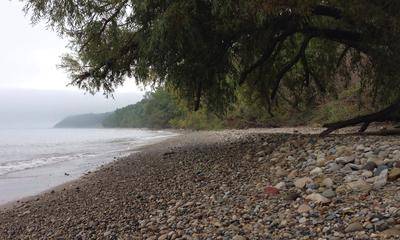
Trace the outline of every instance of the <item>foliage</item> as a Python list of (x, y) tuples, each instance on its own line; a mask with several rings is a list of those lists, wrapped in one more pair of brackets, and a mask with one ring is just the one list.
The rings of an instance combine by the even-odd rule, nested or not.
[(148, 92), (144, 97), (144, 99), (137, 103), (117, 110), (111, 115), (103, 121), (103, 126), (106, 127), (140, 128), (167, 128), (171, 127), (170, 120), (179, 116), (182, 115), (181, 111), (172, 95), (161, 89), (153, 92)]
[[(134, 77), (138, 83), (164, 85), (172, 89), (194, 109), (199, 110), (202, 104), (210, 111), (225, 114), (236, 100), (238, 88), (247, 87), (269, 112), (283, 100), (303, 107), (325, 94), (337, 95), (337, 91), (356, 75), (364, 89), (381, 104), (387, 104), (400, 97), (400, 69), (397, 65), (400, 61), (400, 2), (389, 0), (356, 0), (352, 1), (298, 0), (291, 1), (279, 0), (264, 1), (256, 0), (176, 0), (172, 1), (158, 0), (86, 0), (23, 0), (26, 4), (26, 11), (31, 13), (33, 21), (46, 20), (52, 28), (70, 39), (72, 54), (64, 57), (62, 65), (71, 75), (71, 84), (92, 92), (103, 90), (108, 95), (128, 77)], [(154, 125), (166, 124), (163, 121)]]

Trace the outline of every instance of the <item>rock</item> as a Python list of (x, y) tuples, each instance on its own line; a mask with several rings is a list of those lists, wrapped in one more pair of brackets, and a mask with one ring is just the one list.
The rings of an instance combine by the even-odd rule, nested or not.
[(169, 234), (165, 234), (161, 235), (159, 238), (158, 236), (158, 240), (167, 240), (169, 236), (167, 235)]
[(307, 177), (303, 177), (303, 178), (296, 179), (294, 183), (294, 185), (298, 188), (303, 189), (305, 187), (307, 183), (311, 183), (313, 182), (311, 178)]
[(355, 164), (351, 163), (346, 165), (352, 170), (357, 171), (362, 169), (362, 166), (357, 164)]
[(313, 169), (310, 173), (312, 175), (318, 175), (322, 174), (322, 169), (319, 167), (317, 167)]
[(393, 167), (396, 168), (400, 168), (400, 161), (396, 161), (395, 163), (394, 161)]
[(382, 231), (380, 235), (383, 237), (399, 237), (400, 235), (400, 229), (394, 228), (390, 228), (388, 229), (383, 231), (383, 233)]
[(364, 230), (363, 229), (363, 225), (359, 222), (355, 222), (350, 224), (346, 227), (345, 232), (348, 233), (360, 231)]
[(311, 183), (306, 184), (306, 188), (311, 190), (315, 190), (319, 188), (320, 187), (319, 184), (313, 182)]
[(387, 167), (389, 166), (383, 165), (381, 165), (377, 167), (374, 171), (374, 176), (379, 176), (381, 173), (383, 171), (389, 168)]
[(231, 239), (234, 240), (246, 240), (246, 238), (240, 235), (236, 235)]
[(364, 166), (363, 169), (373, 172), (375, 169), (377, 167), (375, 162), (371, 161), (367, 162)]
[(377, 189), (381, 188), (385, 186), (387, 182), (388, 173), (388, 169), (384, 169), (380, 174), (380, 175), (376, 177), (374, 182), (373, 185), (375, 189)]
[(373, 176), (373, 173), (372, 172), (367, 170), (363, 170), (361, 175), (366, 178), (369, 178)]
[(335, 159), (335, 161), (336, 163), (344, 165), (349, 163), (353, 163), (355, 161), (355, 157), (353, 156), (347, 156), (345, 157), (339, 157)]
[(328, 189), (326, 190), (322, 193), (322, 197), (323, 196), (327, 198), (332, 198), (336, 196), (336, 194), (332, 189)]
[(310, 200), (317, 203), (329, 203), (330, 201), (329, 199), (325, 197), (320, 194), (316, 193), (313, 193), (307, 196), (306, 197), (307, 200)]
[(331, 188), (333, 186), (333, 182), (331, 178), (325, 178), (322, 182), (321, 184), (326, 187), (329, 188)]
[(256, 155), (257, 157), (261, 157), (265, 156), (265, 151), (260, 151), (256, 153)]
[(351, 188), (353, 191), (360, 192), (366, 192), (371, 190), (371, 186), (363, 180), (361, 178), (360, 180), (351, 182), (346, 185)]
[(329, 163), (327, 166), (327, 171), (330, 172), (335, 172), (341, 169), (341, 166), (339, 164), (332, 162), (334, 163)]
[(389, 173), (388, 180), (393, 181), (394, 181), (400, 178), (400, 168), (395, 168), (391, 169)]
[(276, 188), (279, 190), (283, 189), (283, 187), (284, 189), (286, 185), (285, 182), (279, 182), (279, 183), (275, 185), (275, 189)]
[(302, 214), (303, 213), (307, 213), (311, 211), (313, 209), (307, 204), (303, 204), (299, 206), (297, 210), (297, 212)]
[(294, 201), (298, 198), (302, 196), (298, 193), (296, 192), (290, 192), (286, 195), (285, 199), (287, 200)]
[(307, 218), (305, 217), (303, 217), (299, 219), (299, 223), (302, 224), (307, 222)]
[(275, 187), (271, 186), (267, 186), (264, 190), (267, 195), (271, 196), (275, 196), (279, 194), (280, 193), (279, 189), (278, 189)]
[(297, 175), (297, 170), (293, 170), (288, 174), (288, 178), (290, 179), (294, 179)]

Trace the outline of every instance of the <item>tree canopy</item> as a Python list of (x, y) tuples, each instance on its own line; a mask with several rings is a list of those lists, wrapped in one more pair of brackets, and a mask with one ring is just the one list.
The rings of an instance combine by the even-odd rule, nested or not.
[(356, 0), (352, 1), (298, 0), (173, 0), (24, 0), (26, 12), (31, 14), (33, 22), (44, 20), (55, 30), (69, 39), (72, 53), (64, 57), (61, 66), (68, 70), (72, 84), (91, 92), (102, 91), (108, 95), (126, 80), (133, 77), (138, 83), (168, 86), (189, 102), (195, 110), (203, 104), (217, 112), (223, 112), (235, 99), (235, 91), (242, 86), (248, 87), (264, 101), (266, 109), (271, 109), (280, 97), (293, 98), (309, 101), (318, 95), (331, 94), (352, 79), (357, 79), (372, 99), (383, 105), (389, 105), (400, 101), (400, 43), (400, 2), (391, 0)]

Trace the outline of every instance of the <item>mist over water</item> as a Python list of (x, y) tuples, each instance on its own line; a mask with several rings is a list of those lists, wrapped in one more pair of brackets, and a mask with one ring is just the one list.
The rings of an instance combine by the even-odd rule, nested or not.
[(77, 114), (110, 112), (127, 105), (135, 103), (141, 99), (143, 93), (133, 92), (116, 93), (114, 99), (110, 98), (106, 99), (103, 95), (99, 94), (93, 96), (89, 94), (85, 94), (81, 91), (75, 90), (41, 90), (19, 89), (0, 89), (0, 129), (19, 129), (42, 128), (50, 128), (59, 121), (68, 116)]

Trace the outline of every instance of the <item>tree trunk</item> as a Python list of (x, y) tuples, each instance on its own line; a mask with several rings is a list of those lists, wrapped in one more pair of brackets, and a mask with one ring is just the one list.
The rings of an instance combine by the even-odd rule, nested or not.
[(360, 124), (363, 124), (359, 132), (364, 132), (368, 127), (370, 123), (375, 122), (395, 121), (399, 121), (400, 117), (395, 115), (400, 109), (400, 97), (392, 104), (386, 108), (380, 111), (351, 119), (323, 125), (323, 127), (327, 129), (321, 133), (321, 136), (325, 136), (336, 130), (343, 128)]

